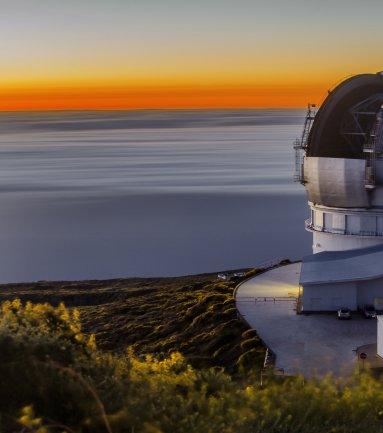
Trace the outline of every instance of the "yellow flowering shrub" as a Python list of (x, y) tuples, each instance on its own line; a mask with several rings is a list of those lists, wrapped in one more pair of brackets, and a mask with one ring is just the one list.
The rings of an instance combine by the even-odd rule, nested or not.
[(197, 369), (192, 367), (180, 353), (172, 353), (166, 358), (157, 359), (153, 356), (137, 357), (129, 350), (117, 356), (97, 349), (93, 338), (82, 333), (78, 313), (61, 305), (55, 308), (47, 304), (23, 304), (18, 301), (2, 303), (0, 310), (0, 432), (46, 433), (62, 432), (71, 433), (280, 433), (354, 433), (364, 431), (383, 432), (383, 383), (367, 374), (356, 375), (345, 381), (338, 381), (331, 377), (320, 380), (305, 380), (301, 377), (289, 378), (269, 377), (262, 388), (257, 374), (233, 378), (220, 369)]

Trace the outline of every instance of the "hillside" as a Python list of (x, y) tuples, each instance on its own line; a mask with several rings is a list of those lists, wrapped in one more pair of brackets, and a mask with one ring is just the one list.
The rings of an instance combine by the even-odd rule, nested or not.
[(376, 433), (383, 433), (383, 383), (364, 373), (351, 377), (343, 382), (330, 377), (320, 380), (305, 380), (301, 377), (283, 378), (269, 375), (260, 383), (260, 373), (231, 376), (217, 368), (205, 369), (194, 368), (177, 352), (160, 360), (150, 355), (137, 357), (130, 352), (115, 354), (98, 349), (92, 336), (82, 333), (78, 310), (42, 304), (22, 303), (17, 299), (0, 303), (0, 431), (6, 433), (234, 433), (353, 433), (367, 430)]
[(62, 302), (68, 307), (78, 307), (84, 332), (95, 334), (98, 347), (104, 350), (120, 353), (130, 346), (137, 355), (150, 354), (161, 357), (167, 356), (176, 351), (181, 352), (194, 367), (221, 366), (231, 373), (245, 369), (258, 368), (263, 364), (265, 349), (255, 331), (251, 330), (238, 318), (233, 299), (233, 289), (239, 281), (218, 281), (215, 273), (192, 276), (169, 278), (138, 278), (95, 281), (53, 282), (46, 281), (18, 284), (9, 284), (0, 286), (0, 301), (18, 298), (23, 302), (43, 303), (47, 302), (56, 306)]

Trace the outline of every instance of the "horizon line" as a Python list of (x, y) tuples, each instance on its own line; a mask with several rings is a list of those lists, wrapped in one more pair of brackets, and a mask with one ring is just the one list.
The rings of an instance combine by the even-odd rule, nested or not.
[(81, 108), (45, 108), (47, 109), (32, 108), (0, 109), (0, 113), (35, 113), (62, 112), (87, 112), (91, 111), (98, 112), (108, 112), (139, 111), (209, 111), (214, 110), (218, 111), (237, 110), (304, 110), (308, 106), (307, 105), (287, 106), (232, 106), (205, 106), (197, 107), (199, 106), (181, 107), (138, 107), (106, 108), (97, 107)]

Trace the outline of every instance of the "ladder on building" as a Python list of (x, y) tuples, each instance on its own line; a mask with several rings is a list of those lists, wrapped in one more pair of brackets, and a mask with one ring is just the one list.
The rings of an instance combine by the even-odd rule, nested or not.
[(365, 172), (365, 187), (367, 190), (371, 190), (375, 188), (376, 184), (376, 164), (377, 152), (381, 153), (382, 149), (378, 149), (378, 146), (382, 144), (379, 142), (383, 136), (383, 106), (378, 112), (373, 127), (372, 127), (368, 138), (363, 147), (363, 151), (366, 157)]
[(307, 111), (303, 130), (301, 140), (301, 148), (305, 150), (306, 150), (308, 142), (309, 135), (313, 121), (315, 117), (315, 111), (316, 105), (314, 104), (310, 104), (309, 102), (307, 109)]
[(308, 141), (309, 136), (313, 121), (315, 117), (315, 113), (316, 105), (309, 103), (307, 109), (302, 135), (300, 139), (296, 139), (294, 143), (293, 147), (295, 151), (295, 164), (294, 181), (297, 182), (304, 183), (303, 162), (303, 158), (307, 149)]

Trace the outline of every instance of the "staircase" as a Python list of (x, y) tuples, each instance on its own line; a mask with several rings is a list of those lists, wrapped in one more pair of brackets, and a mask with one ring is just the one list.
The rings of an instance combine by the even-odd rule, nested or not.
[(303, 158), (305, 154), (307, 147), (309, 135), (313, 121), (315, 117), (315, 110), (316, 104), (308, 104), (302, 135), (300, 139), (296, 139), (293, 146), (295, 153), (295, 161), (294, 182), (299, 182), (304, 184), (303, 162)]
[(365, 188), (368, 190), (373, 190), (376, 185), (376, 162), (377, 154), (382, 152), (382, 149), (379, 148), (383, 143), (380, 143), (380, 140), (383, 136), (383, 106), (378, 112), (373, 127), (372, 127), (368, 138), (363, 147), (363, 151), (365, 154), (366, 161), (365, 170)]

